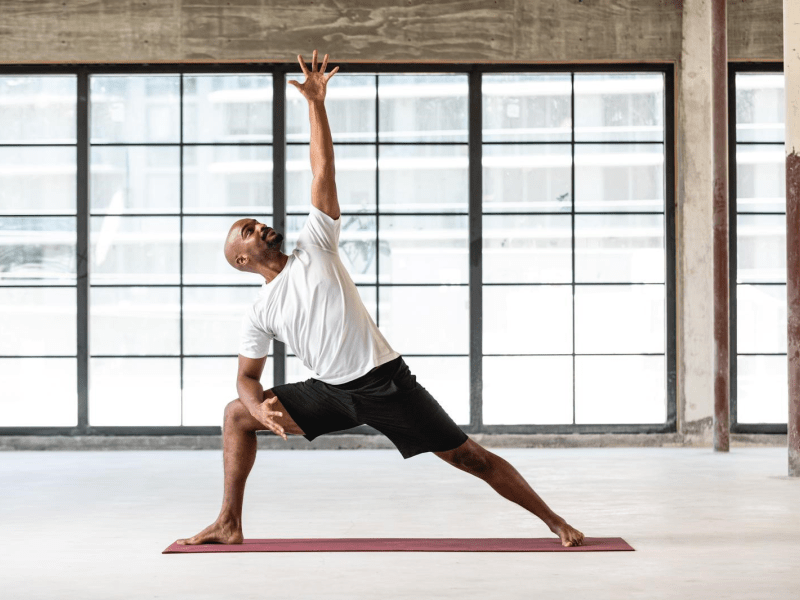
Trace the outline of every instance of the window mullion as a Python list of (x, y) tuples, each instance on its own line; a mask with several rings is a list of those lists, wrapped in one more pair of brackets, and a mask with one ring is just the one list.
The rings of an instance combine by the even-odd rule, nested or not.
[(89, 331), (89, 173), (89, 71), (84, 68), (78, 72), (77, 87), (76, 134), (77, 138), (76, 205), (76, 227), (77, 311), (77, 371), (78, 429), (83, 432), (88, 429)]
[(470, 423), (475, 432), (483, 429), (482, 385), (483, 381), (482, 370), (483, 347), (482, 342), (482, 315), (483, 311), (482, 294), (482, 134), (482, 72), (475, 67), (469, 74), (469, 223), (469, 361), (470, 383)]

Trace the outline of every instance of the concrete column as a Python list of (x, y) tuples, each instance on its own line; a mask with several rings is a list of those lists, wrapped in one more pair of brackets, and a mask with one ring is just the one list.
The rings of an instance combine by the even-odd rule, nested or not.
[(711, 444), (713, 409), (713, 275), (712, 248), (713, 234), (712, 202), (713, 192), (712, 143), (711, 0), (685, 0), (683, 4), (681, 58), (678, 72), (677, 157), (677, 199), (676, 212), (678, 312), (678, 413), (680, 433), (693, 438), (695, 443)]
[(786, 101), (786, 135), (785, 139), (786, 161), (787, 275), (788, 330), (789, 407), (788, 424), (788, 459), (790, 476), (800, 477), (800, 0), (783, 0), (785, 97)]
[(711, 0), (712, 24), (711, 32), (712, 44), (712, 108), (713, 204), (713, 231), (714, 345), (714, 411), (713, 430), (714, 450), (718, 452), (729, 452), (730, 412), (730, 336), (729, 227), (727, 111), (728, 94), (727, 57), (727, 0)]

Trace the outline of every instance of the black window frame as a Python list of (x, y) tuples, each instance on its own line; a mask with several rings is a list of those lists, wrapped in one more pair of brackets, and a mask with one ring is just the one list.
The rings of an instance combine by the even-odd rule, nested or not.
[[(737, 342), (738, 322), (737, 304), (738, 276), (738, 262), (737, 258), (738, 238), (737, 154), (736, 107), (736, 74), (745, 72), (766, 73), (783, 73), (784, 67), (782, 62), (732, 62), (728, 64), (728, 111), (729, 119), (728, 128), (729, 198), (729, 285), (730, 343), (730, 429), (731, 433), (752, 434), (788, 434), (788, 417), (787, 424), (775, 423), (739, 423), (737, 418), (738, 378), (738, 346)], [(751, 144), (784, 146), (786, 142), (753, 142)], [(786, 353), (779, 353), (778, 356), (787, 356)], [(781, 213), (769, 213), (776, 216)]]
[[(468, 224), (469, 246), (469, 324), (470, 424), (462, 428), (468, 433), (564, 434), (569, 433), (673, 433), (677, 431), (676, 385), (676, 252), (675, 227), (675, 92), (673, 63), (612, 64), (427, 64), (423, 63), (355, 64), (338, 62), (344, 72), (356, 74), (464, 74), (468, 76), (469, 129), (468, 134), (469, 180)], [(551, 425), (482, 425), (482, 217), (482, 108), (481, 79), (483, 74), (594, 73), (617, 73), (621, 72), (650, 72), (664, 74), (664, 126), (665, 186), (664, 195), (665, 291), (665, 373), (667, 416), (665, 423), (651, 424)], [(273, 78), (273, 164), (285, 167), (273, 169), (273, 219), (275, 228), (284, 231), (286, 226), (285, 177), (286, 144), (285, 125), (285, 76), (301, 74), (297, 63), (163, 64), (22, 65), (0, 66), (0, 76), (77, 75), (77, 306), (78, 424), (74, 427), (0, 427), (1, 435), (220, 435), (221, 426), (92, 426), (88, 424), (89, 312), (88, 254), (89, 250), (89, 79), (92, 75), (204, 74), (209, 75), (240, 74), (271, 74)], [(285, 381), (285, 346), (276, 342), (272, 351), (274, 385)], [(342, 433), (378, 434), (373, 428), (362, 426)], [(572, 144), (574, 153), (574, 118)]]

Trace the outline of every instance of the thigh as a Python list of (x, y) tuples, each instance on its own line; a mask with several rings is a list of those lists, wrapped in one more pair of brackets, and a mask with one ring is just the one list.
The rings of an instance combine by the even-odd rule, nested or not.
[(359, 403), (359, 417), (367, 424), (373, 427), (388, 437), (406, 459), (424, 452), (443, 452), (457, 448), (467, 441), (467, 436), (429, 392), (414, 379), (413, 383), (407, 384), (410, 380), (398, 381), (398, 391), (386, 398), (365, 399)]
[(304, 431), (294, 420), (290, 412), (276, 395), (272, 389), (264, 391), (264, 401), (275, 399), (270, 405), (271, 410), (282, 413), (282, 416), (274, 416), (273, 420), (281, 426), (287, 434), (303, 435)]
[[(235, 419), (238, 424), (245, 429), (251, 431), (259, 431), (268, 430), (268, 428), (253, 416), (245, 405), (240, 399), (235, 399), (226, 409), (226, 417)], [(303, 435), (303, 431), (296, 423), (278, 398), (270, 406), (271, 410), (283, 413), (281, 416), (274, 416), (273, 420), (282, 427), (287, 434), (298, 435)], [(263, 396), (264, 400), (276, 397), (272, 390), (265, 390)]]
[(349, 394), (340, 392), (321, 382), (312, 379), (304, 382), (274, 386), (272, 390), (286, 412), (303, 432), (304, 437), (310, 441), (319, 436), (328, 433), (352, 428), (362, 424), (357, 420), (355, 410), (348, 398)]

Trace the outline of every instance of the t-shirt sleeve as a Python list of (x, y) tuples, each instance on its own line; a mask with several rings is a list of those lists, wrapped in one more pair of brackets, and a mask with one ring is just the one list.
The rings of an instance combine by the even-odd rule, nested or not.
[(333, 252), (338, 252), (338, 244), (341, 225), (341, 218), (334, 219), (312, 205), (306, 222), (298, 238), (297, 246), (310, 245), (320, 247)]
[(274, 336), (266, 332), (256, 321), (253, 308), (250, 308), (243, 317), (241, 322), (239, 354), (248, 358), (257, 359), (267, 356), (271, 342)]

